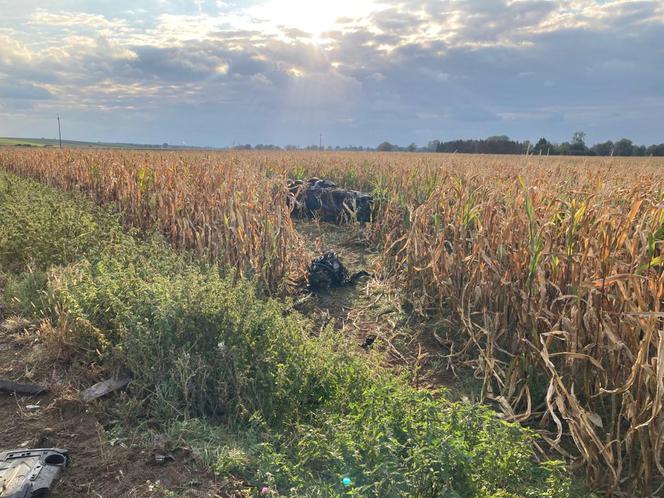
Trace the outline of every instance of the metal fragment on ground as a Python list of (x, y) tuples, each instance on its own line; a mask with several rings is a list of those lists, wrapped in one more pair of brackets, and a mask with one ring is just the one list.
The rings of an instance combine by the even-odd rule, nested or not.
[(162, 465), (167, 463), (170, 462), (175, 462), (175, 458), (173, 454), (169, 453), (165, 454), (161, 454), (159, 453), (154, 455), (154, 459), (155, 463)]
[(378, 336), (374, 334), (371, 334), (367, 335), (364, 341), (360, 345), (360, 347), (366, 350), (368, 350), (372, 345), (375, 341), (377, 337)]
[(127, 377), (122, 377), (118, 378), (112, 378), (98, 383), (86, 389), (80, 393), (80, 399), (84, 402), (89, 402), (95, 399), (99, 398), (124, 387), (129, 383), (131, 379)]
[(18, 394), (37, 395), (47, 393), (48, 389), (45, 387), (40, 385), (29, 383), (21, 383), (10, 381), (0, 380), (0, 392), (4, 392)]
[(0, 452), (0, 498), (27, 498), (47, 496), (50, 488), (58, 473), (68, 465), (69, 459), (67, 450), (55, 448), (39, 448), (35, 449), (20, 449)]

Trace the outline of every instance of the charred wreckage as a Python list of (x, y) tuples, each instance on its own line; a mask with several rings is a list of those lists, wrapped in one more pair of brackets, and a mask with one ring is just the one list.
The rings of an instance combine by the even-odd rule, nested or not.
[(374, 201), (373, 196), (358, 191), (340, 188), (332, 181), (315, 178), (305, 180), (288, 180), (288, 186), (293, 217), (303, 218), (317, 218), (323, 221), (337, 223), (353, 221), (368, 222), (372, 221), (374, 213)]
[[(313, 218), (339, 224), (352, 221), (369, 222), (373, 221), (375, 208), (373, 196), (362, 192), (340, 188), (332, 181), (319, 179), (314, 177), (307, 180), (288, 180), (289, 198), (292, 216), (298, 218)], [(309, 265), (307, 275), (308, 289), (315, 292), (343, 286), (355, 285), (360, 278), (370, 275), (364, 270), (351, 275), (334, 252), (329, 251), (314, 259)]]

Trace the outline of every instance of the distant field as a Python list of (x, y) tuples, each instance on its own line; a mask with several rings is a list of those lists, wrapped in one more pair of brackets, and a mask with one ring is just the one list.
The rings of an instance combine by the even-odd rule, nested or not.
[[(0, 146), (15, 146), (19, 145), (37, 147), (59, 147), (59, 141), (56, 139), (34, 138), (1, 137), (0, 138)], [(63, 147), (94, 147), (109, 146), (113, 144), (101, 144), (103, 143), (96, 144), (88, 142), (78, 141), (69, 141), (63, 140), (62, 143)]]
[[(192, 148), (196, 149), (198, 147), (192, 147), (174, 146), (170, 145), (166, 146), (154, 144), (115, 143), (103, 142), (91, 142), (83, 141), (63, 140), (62, 143), (63, 148), (91, 148), (134, 149), (187, 149)], [(32, 138), (0, 137), (0, 146), (21, 146), (44, 147), (59, 147), (59, 141), (56, 139)]]
[(603, 490), (628, 490), (642, 496), (662, 482), (662, 452), (664, 448), (664, 331), (664, 158), (594, 158), (388, 153), (250, 152), (169, 152), (21, 150), (0, 149), (0, 167), (69, 190), (82, 191), (97, 202), (115, 206), (139, 229), (158, 229), (176, 247), (189, 249), (237, 272), (238, 276), (253, 276), (269, 293), (282, 293), (289, 277), (303, 271), (302, 240), (290, 220), (285, 179), (315, 176), (373, 194), (378, 204), (374, 220), (364, 231), (380, 255), (379, 273), (400, 287), (414, 314), (439, 319), (436, 341), (449, 348), (451, 364), (470, 366), (482, 386), (481, 399), (501, 408), (506, 418), (539, 430), (551, 451), (584, 465), (590, 485)]
[(2, 137), (0, 140), (0, 146), (7, 146), (26, 145), (38, 147), (41, 147), (47, 144), (48, 140), (34, 139), (26, 139), (18, 138)]

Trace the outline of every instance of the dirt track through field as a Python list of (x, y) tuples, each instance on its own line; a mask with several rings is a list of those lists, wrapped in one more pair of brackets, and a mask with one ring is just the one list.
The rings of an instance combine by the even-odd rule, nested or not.
[(405, 307), (402, 298), (393, 282), (383, 279), (380, 270), (378, 251), (372, 249), (364, 234), (363, 225), (358, 223), (338, 225), (312, 220), (295, 220), (295, 226), (305, 243), (310, 259), (329, 251), (335, 252), (351, 274), (363, 270), (368, 271), (372, 276), (361, 280), (357, 285), (313, 293), (296, 302), (296, 309), (314, 321), (316, 334), (329, 324), (349, 338), (360, 347), (369, 336), (376, 336), (376, 341), (372, 348), (384, 353), (384, 366), (397, 371), (407, 370), (411, 376), (411, 383), (417, 387), (430, 388), (448, 388), (451, 399), (472, 396), (462, 382), (451, 369), (447, 369), (448, 363), (444, 358), (446, 347), (439, 340), (436, 331), (442, 327), (441, 322), (429, 322), (412, 314)]

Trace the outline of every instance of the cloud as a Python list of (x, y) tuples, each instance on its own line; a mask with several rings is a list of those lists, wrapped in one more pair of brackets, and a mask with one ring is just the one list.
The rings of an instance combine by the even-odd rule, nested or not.
[(192, 143), (222, 145), (237, 142), (313, 143), (321, 130), (334, 143), (374, 144), (385, 139), (403, 143), (433, 139), (506, 133), (519, 138), (535, 138), (532, 133), (560, 141), (576, 129), (584, 129), (596, 140), (629, 134), (637, 141), (658, 141), (656, 114), (664, 109), (664, 5), (659, 1), (527, 0), (411, 0), (395, 1), (341, 0), (324, 4), (286, 0), (254, 2), (250, 6), (220, 1), (148, 0), (140, 5), (124, 0), (109, 4), (103, 1), (53, 0), (45, 8), (43, 2), (27, 0), (11, 8), (6, 0), (0, 0), (0, 10), (11, 13), (0, 21), (0, 101), (4, 115), (17, 117), (0, 122), (0, 134), (42, 135), (33, 126), (56, 111), (70, 116), (70, 128), (79, 138)]
[(25, 83), (19, 84), (6, 81), (0, 80), (0, 99), (17, 99), (34, 100), (49, 99), (53, 97), (48, 90), (33, 85), (29, 83)]
[(28, 65), (33, 61), (35, 54), (24, 45), (10, 36), (0, 34), (0, 63), (6, 66), (15, 66)]
[(41, 9), (31, 15), (27, 24), (39, 26), (62, 27), (71, 29), (82, 28), (96, 31), (106, 29), (118, 29), (116, 28), (127, 26), (127, 22), (121, 19), (112, 21), (101, 15), (78, 12), (51, 12)]

